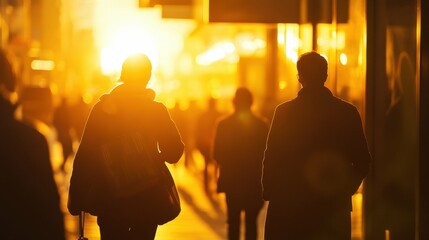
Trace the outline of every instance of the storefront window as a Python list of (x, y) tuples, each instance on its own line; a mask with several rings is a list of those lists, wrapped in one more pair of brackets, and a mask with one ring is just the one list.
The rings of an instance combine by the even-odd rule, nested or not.
[(414, 239), (416, 226), (415, 222), (416, 216), (416, 210), (418, 155), (418, 126), (417, 103), (417, 80), (416, 61), (417, 57), (416, 34), (416, 1), (397, 1), (396, 3), (386, 5), (387, 12), (386, 39), (386, 64), (385, 68), (386, 74), (387, 100), (384, 118), (383, 139), (383, 153), (382, 166), (384, 170), (380, 175), (382, 180), (381, 185), (382, 216), (383, 216), (382, 226), (391, 239)]
[(371, 114), (373, 129), (374, 160), (371, 181), (368, 185), (368, 197), (367, 201), (370, 206), (367, 212), (370, 230), (366, 233), (367, 239), (388, 239), (392, 240), (417, 239), (416, 233), (418, 229), (416, 222), (418, 209), (417, 202), (418, 191), (419, 149), (418, 94), (418, 54), (420, 50), (417, 44), (418, 40), (418, 0), (396, 0), (394, 1), (382, 1), (368, 2), (374, 9), (374, 15), (369, 25), (374, 27), (374, 36), (369, 37), (374, 50), (371, 68), (374, 72), (371, 77), (370, 81), (374, 87), (371, 106), (374, 110)]

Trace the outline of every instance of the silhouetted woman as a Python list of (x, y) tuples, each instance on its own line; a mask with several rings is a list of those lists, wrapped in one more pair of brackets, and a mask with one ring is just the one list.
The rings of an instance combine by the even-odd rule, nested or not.
[[(154, 239), (157, 227), (158, 221), (150, 212), (153, 207), (145, 205), (138, 194), (120, 198), (112, 195), (112, 177), (122, 169), (106, 168), (106, 161), (105, 150), (109, 151), (116, 146), (108, 145), (109, 141), (120, 140), (125, 135), (139, 136), (134, 143), (127, 146), (131, 148), (135, 144), (159, 164), (170, 163), (176, 163), (181, 157), (184, 147), (179, 133), (166, 108), (163, 104), (153, 101), (153, 91), (146, 89), (147, 84), (151, 77), (152, 65), (146, 55), (138, 54), (127, 57), (122, 67), (121, 78), (122, 84), (114, 88), (110, 93), (103, 95), (93, 108), (88, 119), (81, 143), (75, 158), (73, 172), (70, 183), (69, 202), (69, 211), (74, 215), (78, 215), (82, 211), (86, 211), (98, 217), (97, 221), (100, 228), (101, 238), (105, 240), (114, 239)], [(130, 169), (125, 173), (135, 174), (134, 169)], [(106, 150), (104, 146), (109, 146)]]

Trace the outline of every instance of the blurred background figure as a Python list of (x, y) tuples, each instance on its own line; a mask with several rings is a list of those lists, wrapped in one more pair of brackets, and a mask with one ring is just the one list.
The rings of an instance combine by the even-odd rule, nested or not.
[(1, 190), (0, 195), (0, 229), (1, 239), (47, 239), (58, 240), (65, 239), (63, 215), (60, 208), (60, 198), (54, 178), (50, 160), (49, 149), (47, 141), (43, 135), (31, 127), (15, 119), (15, 113), (16, 105), (11, 102), (8, 97), (14, 90), (14, 76), (9, 63), (4, 55), (0, 53), (0, 136), (0, 186)]
[(245, 240), (256, 240), (258, 235), (257, 226), (257, 218), (263, 206), (261, 178), (262, 170), (262, 163), (268, 131), (268, 123), (263, 119), (257, 116), (252, 112), (251, 108), (253, 101), (252, 93), (246, 88), (238, 88), (233, 102), (235, 110), (233, 114), (220, 121), (216, 129), (214, 145), (214, 157), (219, 166), (218, 192), (225, 192), (227, 209), (228, 235), (228, 240), (236, 240), (240, 239), (240, 232), (241, 212), (244, 211), (245, 215)]
[(60, 170), (64, 172), (66, 171), (65, 167), (68, 159), (72, 156), (73, 152), (73, 140), (71, 134), (71, 117), (74, 113), (72, 114), (66, 98), (63, 97), (60, 103), (54, 111), (53, 120), (53, 125), (57, 132), (57, 140), (61, 143), (63, 160), (60, 166)]
[(222, 114), (217, 108), (217, 100), (213, 98), (209, 98), (207, 104), (207, 109), (202, 113), (198, 119), (196, 133), (196, 147), (199, 151), (203, 157), (204, 161), (204, 168), (203, 172), (205, 192), (210, 195), (210, 185), (212, 181), (216, 176), (217, 172), (217, 168), (216, 164), (213, 159), (212, 154), (214, 132), (216, 124), (219, 118)]
[(415, 74), (410, 56), (406, 52), (402, 52), (399, 57), (398, 62), (397, 72), (394, 78), (392, 103), (386, 114), (385, 131), (385, 140), (384, 144), (386, 157), (383, 162), (385, 167), (383, 174), (383, 182), (381, 194), (384, 205), (382, 210), (385, 228), (389, 230), (389, 236), (391, 240), (408, 239), (415, 239), (416, 202), (414, 194), (417, 190), (415, 184), (414, 176), (418, 170), (417, 164), (412, 160), (417, 158), (418, 151), (417, 112), (416, 93), (414, 79)]
[(83, 96), (80, 96), (76, 102), (69, 107), (70, 111), (70, 127), (73, 133), (74, 137), (74, 141), (80, 142), (82, 136), (86, 121), (87, 118), (91, 109), (89, 105), (85, 102)]
[(185, 145), (185, 154), (184, 152), (185, 159), (184, 163), (185, 167), (192, 171), (196, 171), (195, 160), (193, 154), (196, 147), (196, 143), (195, 138), (196, 134), (196, 127), (200, 110), (197, 104), (197, 100), (190, 100), (189, 104), (187, 109), (183, 111), (183, 120), (184, 120), (182, 128), (180, 132)]

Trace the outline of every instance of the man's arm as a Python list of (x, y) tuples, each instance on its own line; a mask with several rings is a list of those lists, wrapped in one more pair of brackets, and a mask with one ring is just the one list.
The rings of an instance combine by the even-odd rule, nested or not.
[(268, 135), (267, 140), (263, 163), (262, 183), (263, 189), (263, 198), (266, 200), (270, 200), (273, 194), (276, 185), (279, 180), (278, 177), (281, 170), (278, 168), (279, 164), (280, 158), (282, 158), (281, 154), (282, 142), (282, 128), (281, 124), (284, 121), (278, 111), (278, 108), (276, 108)]
[(351, 138), (353, 142), (350, 144), (352, 152), (351, 155), (353, 157), (352, 166), (352, 174), (351, 191), (353, 195), (358, 189), (360, 185), (363, 180), (367, 175), (370, 170), (370, 166), (372, 159), (368, 149), (367, 141), (365, 137), (362, 122), (358, 111), (356, 108), (352, 115), (352, 134)]

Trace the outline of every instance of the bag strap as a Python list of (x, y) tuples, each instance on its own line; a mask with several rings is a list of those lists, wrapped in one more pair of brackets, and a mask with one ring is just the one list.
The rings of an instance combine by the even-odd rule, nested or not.
[(88, 240), (88, 238), (84, 237), (84, 233), (85, 217), (85, 212), (83, 211), (81, 211), (79, 215), (79, 236), (78, 240)]

